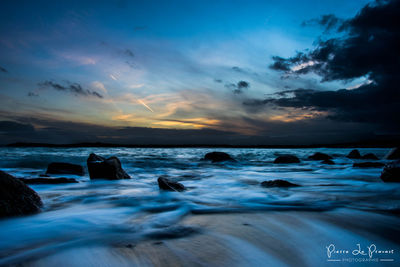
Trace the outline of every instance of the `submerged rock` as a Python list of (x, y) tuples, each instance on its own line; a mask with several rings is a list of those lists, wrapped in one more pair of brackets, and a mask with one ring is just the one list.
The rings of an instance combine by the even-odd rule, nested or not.
[(300, 161), (298, 157), (293, 155), (287, 154), (286, 155), (282, 155), (277, 157), (274, 161), (273, 163), (278, 164), (296, 163), (300, 163)]
[(348, 158), (355, 159), (360, 159), (361, 157), (361, 156), (360, 152), (356, 149), (352, 150), (346, 157)]
[(70, 174), (83, 176), (84, 174), (84, 170), (82, 166), (74, 164), (61, 162), (53, 162), (49, 164), (47, 169), (46, 174)]
[(200, 232), (200, 229), (188, 226), (180, 225), (176, 225), (178, 226), (170, 226), (165, 228), (161, 228), (151, 231), (150, 231), (145, 235), (149, 238), (154, 239), (170, 239), (186, 237)]
[(266, 187), (297, 187), (301, 185), (296, 184), (283, 180), (278, 179), (276, 180), (263, 181), (261, 184), (261, 186)]
[(396, 159), (400, 159), (400, 147), (396, 147), (396, 148), (391, 149), (385, 157), (385, 159), (392, 160)]
[(89, 172), (90, 179), (107, 179), (111, 180), (126, 179), (130, 179), (130, 177), (122, 168), (120, 160), (116, 157), (111, 157), (107, 159), (92, 153), (87, 160), (87, 164)]
[(382, 171), (381, 176), (380, 178), (385, 182), (400, 182), (400, 160), (386, 164)]
[(175, 191), (180, 192), (185, 190), (185, 186), (180, 183), (172, 181), (166, 177), (160, 176), (157, 181), (160, 189), (168, 191)]
[(361, 157), (362, 159), (371, 160), (379, 160), (379, 159), (376, 155), (372, 153), (367, 153), (369, 154), (366, 154)]
[(21, 181), (12, 176), (7, 173), (0, 171), (0, 217), (14, 216), (18, 215), (22, 215), (35, 213), (40, 211), (40, 207), (43, 205), (41, 200), (38, 194), (31, 188)]
[(379, 168), (384, 166), (384, 164), (379, 162), (362, 162), (360, 163), (355, 163), (354, 162), (353, 167), (364, 168)]
[(230, 155), (224, 152), (209, 152), (211, 153), (207, 153), (204, 157), (204, 160), (210, 160), (214, 163), (215, 162), (232, 161), (235, 161)]
[(335, 162), (329, 159), (326, 159), (321, 162), (322, 164), (333, 165), (335, 164)]
[(312, 155), (308, 157), (308, 159), (313, 160), (328, 160), (332, 159), (332, 157), (324, 153), (318, 152), (317, 152)]
[(61, 177), (63, 178), (32, 178), (28, 179), (24, 178), (20, 178), (18, 179), (26, 184), (57, 184), (74, 183), (78, 183), (78, 181), (72, 178), (67, 178)]

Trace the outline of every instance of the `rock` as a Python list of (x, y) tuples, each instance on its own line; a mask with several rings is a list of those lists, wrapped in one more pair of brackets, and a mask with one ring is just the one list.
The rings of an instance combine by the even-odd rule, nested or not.
[(364, 168), (379, 168), (384, 166), (384, 164), (379, 162), (362, 162), (360, 163), (355, 163), (354, 162), (353, 167)]
[(72, 178), (67, 178), (61, 177), (63, 178), (30, 178), (28, 179), (24, 178), (20, 178), (18, 179), (26, 184), (57, 184), (74, 183), (78, 183), (78, 181)]
[(372, 153), (369, 153), (364, 155), (360, 158), (367, 160), (379, 160), (379, 159), (376, 155)]
[(396, 159), (400, 159), (400, 147), (396, 147), (396, 148), (391, 149), (387, 155), (386, 154), (385, 159), (392, 160)]
[(299, 185), (283, 180), (278, 179), (276, 180), (263, 181), (261, 184), (261, 186), (266, 187), (298, 187)]
[(74, 164), (61, 162), (53, 162), (49, 164), (47, 169), (46, 174), (70, 174), (83, 176), (84, 174), (84, 170), (82, 166)]
[(172, 225), (174, 226), (171, 226), (155, 229), (151, 231), (148, 231), (145, 236), (148, 238), (153, 239), (171, 239), (188, 237), (188, 236), (199, 233), (200, 229), (192, 227), (193, 226), (176, 225)]
[(299, 158), (293, 155), (285, 154), (287, 155), (283, 155), (279, 156), (275, 159), (273, 163), (278, 164), (295, 163), (300, 163), (300, 162)]
[(10, 216), (22, 215), (35, 213), (40, 211), (40, 207), (43, 205), (41, 200), (38, 194), (32, 189), (24, 183), (20, 181), (14, 177), (0, 170), (0, 218)]
[(335, 162), (329, 159), (326, 159), (321, 162), (322, 164), (333, 165), (335, 164)]
[(332, 157), (324, 153), (318, 152), (315, 153), (311, 156), (308, 157), (308, 159), (313, 160), (328, 160), (332, 159)]
[(231, 161), (235, 161), (230, 155), (224, 152), (209, 152), (211, 153), (207, 153), (204, 157), (204, 160), (210, 160), (214, 163), (216, 162)]
[(361, 157), (361, 156), (360, 152), (356, 149), (352, 150), (346, 157), (348, 158), (355, 159), (360, 159)]
[(399, 161), (389, 163), (385, 165), (382, 171), (381, 175), (381, 179), (385, 182), (400, 182), (400, 160), (397, 160)]
[(160, 189), (168, 191), (176, 191), (180, 192), (185, 190), (185, 186), (180, 183), (172, 181), (166, 177), (160, 176), (157, 181)]
[(92, 153), (87, 160), (87, 164), (89, 172), (90, 179), (107, 179), (111, 180), (126, 179), (130, 179), (130, 177), (122, 168), (120, 160), (116, 157), (111, 157), (107, 159)]

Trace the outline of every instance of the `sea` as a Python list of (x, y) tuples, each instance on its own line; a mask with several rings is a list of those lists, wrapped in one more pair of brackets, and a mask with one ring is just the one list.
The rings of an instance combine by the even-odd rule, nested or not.
[[(45, 173), (49, 162), (67, 162), (85, 166), (85, 176), (65, 175), (51, 176), (74, 178), (80, 183), (47, 185), (30, 185), (40, 196), (44, 204), (41, 212), (36, 215), (0, 219), (0, 265), (27, 264), (35, 265), (35, 261), (73, 248), (102, 247), (133, 247), (142, 242), (158, 242), (179, 239), (192, 238), (197, 235), (221, 235), (222, 230), (210, 229), (200, 223), (187, 224), (184, 218), (213, 218), (217, 221), (220, 215), (229, 215), (234, 220), (249, 217), (248, 225), (252, 224), (251, 215), (260, 214), (280, 225), (279, 214), (288, 214), (299, 219), (305, 214), (303, 220), (316, 229), (305, 231), (329, 235), (333, 244), (350, 247), (352, 252), (361, 241), (361, 246), (374, 244), (396, 251), (388, 257), (398, 262), (400, 240), (397, 232), (390, 229), (398, 229), (400, 205), (400, 183), (384, 183), (380, 178), (382, 168), (354, 168), (353, 163), (366, 161), (344, 157), (353, 149), (341, 148), (275, 149), (247, 148), (91, 148), (0, 147), (0, 169), (18, 178), (36, 178)], [(85, 162), (91, 152), (104, 157), (116, 156), (120, 159), (123, 168), (132, 178), (124, 180), (90, 180)], [(259, 248), (253, 249), (249, 241), (235, 237), (236, 242), (226, 239), (226, 249), (233, 251), (238, 255), (259, 257), (262, 253), (277, 265), (288, 266), (284, 258)], [(311, 255), (304, 255), (304, 249), (297, 245), (306, 240), (309, 244), (315, 237), (306, 238), (302, 228), (293, 223), (282, 230), (282, 238), (287, 237), (285, 244), (302, 255), (305, 265), (316, 259)], [(183, 184), (187, 189), (182, 192), (167, 192), (158, 190), (157, 178), (162, 175)], [(205, 154), (214, 151), (221, 151), (229, 154), (237, 161), (216, 163), (202, 160)], [(262, 181), (282, 179), (301, 186), (288, 188), (267, 188), (260, 186)], [(64, 265), (100, 266), (129, 265), (129, 262), (88, 262), (81, 260), (68, 263), (68, 255)], [(307, 159), (315, 152), (322, 152), (333, 156), (334, 165), (327, 165)], [(302, 162), (293, 164), (273, 164), (274, 159), (281, 154), (295, 154)], [(377, 162), (388, 163), (383, 159), (389, 148), (359, 148), (360, 154), (373, 153), (380, 158)], [(316, 244), (318, 259), (327, 260), (334, 259), (327, 256), (329, 242)], [(378, 262), (347, 262), (347, 264), (372, 266)], [(217, 264), (235, 266), (231, 258)], [(212, 262), (203, 258), (200, 265), (213, 266)], [(313, 218), (312, 214), (325, 216), (323, 221)], [(272, 236), (276, 230), (258, 229), (268, 233)], [(297, 234), (287, 234), (288, 228), (296, 230)], [(148, 260), (137, 265), (154, 265)], [(179, 252), (170, 245), (171, 254)], [(353, 228), (364, 226), (361, 232)], [(345, 225), (358, 224), (350, 229)], [(181, 257), (189, 259), (194, 256), (187, 255)], [(248, 265), (258, 265), (249, 260)], [(190, 263), (183, 260), (182, 265)]]

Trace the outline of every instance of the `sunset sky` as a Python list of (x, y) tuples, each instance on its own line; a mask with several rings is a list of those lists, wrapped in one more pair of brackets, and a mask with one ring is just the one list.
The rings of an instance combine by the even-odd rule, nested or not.
[(106, 142), (140, 144), (206, 143), (213, 144), (302, 144), (355, 141), (381, 135), (395, 135), (399, 133), (399, 116), (394, 115), (400, 104), (399, 91), (394, 86), (398, 81), (399, 57), (399, 1), (382, 1), (378, 3), (360, 0), (294, 1), (285, 0), (257, 1), (14, 1), (3, 1), (0, 13), (0, 131), (3, 144), (18, 141), (60, 143), (89, 142)]

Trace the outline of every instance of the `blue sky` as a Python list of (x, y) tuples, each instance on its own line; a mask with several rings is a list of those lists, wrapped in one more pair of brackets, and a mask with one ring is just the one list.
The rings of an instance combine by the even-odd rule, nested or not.
[[(328, 90), (354, 87), (366, 81), (365, 77), (346, 82), (338, 81), (321, 83), (321, 78), (314, 74), (282, 79), (281, 74), (268, 68), (272, 61), (272, 56), (291, 57), (298, 51), (313, 48), (318, 37), (322, 36), (323, 28), (316, 26), (302, 26), (302, 22), (330, 13), (344, 19), (352, 17), (369, 1), (282, 1), (3, 1), (0, 13), (0, 65), (5, 71), (0, 72), (0, 115), (3, 120), (16, 120), (26, 118), (75, 122), (114, 127), (136, 127), (227, 130), (248, 135), (256, 135), (265, 130), (269, 122), (292, 122), (321, 116), (321, 111), (281, 110), (265, 108), (256, 112), (241, 104), (248, 99), (261, 98), (286, 89), (305, 88)], [(37, 129), (47, 126), (37, 121), (29, 121)], [(235, 94), (239, 81), (244, 81), (247, 85)], [(77, 92), (72, 85), (78, 85), (82, 90)], [(329, 33), (322, 38), (330, 38)], [(91, 93), (96, 92), (101, 98)]]

